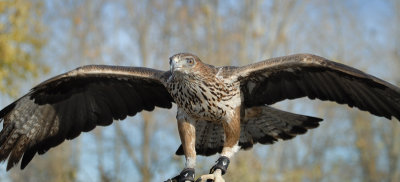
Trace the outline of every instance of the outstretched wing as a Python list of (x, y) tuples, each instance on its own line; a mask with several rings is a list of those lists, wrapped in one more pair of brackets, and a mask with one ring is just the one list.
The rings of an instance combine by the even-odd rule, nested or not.
[(246, 107), (258, 106), (267, 104), (268, 105), (287, 99), (293, 99), (307, 96), (311, 99), (315, 99), (335, 101), (340, 104), (346, 104), (352, 107), (354, 106), (362, 110), (367, 111), (378, 116), (383, 116), (390, 119), (393, 116), (400, 120), (400, 89), (393, 85), (380, 79), (348, 66), (328, 60), (318, 56), (306, 54), (299, 54), (289, 56), (274, 58), (261, 62), (237, 68), (231, 68), (229, 71), (231, 75), (236, 77), (241, 83), (241, 90), (244, 95), (244, 103)]
[(3, 128), (0, 133), (0, 161), (4, 161), (8, 158), (7, 170), (14, 166), (23, 157), (21, 165), (21, 170), (30, 162), (36, 153), (42, 154), (51, 148), (61, 143), (66, 139), (72, 139), (78, 136), (82, 131), (86, 132), (92, 130), (97, 125), (105, 126), (111, 124), (114, 119), (124, 119), (127, 115), (132, 116), (143, 110), (152, 111), (156, 107), (171, 108), (173, 100), (167, 91), (163, 84), (170, 73), (146, 68), (97, 65), (91, 65), (78, 68), (74, 70), (50, 79), (33, 88), (30, 92), (13, 103), (9, 105), (0, 111), (0, 122), (3, 121)]

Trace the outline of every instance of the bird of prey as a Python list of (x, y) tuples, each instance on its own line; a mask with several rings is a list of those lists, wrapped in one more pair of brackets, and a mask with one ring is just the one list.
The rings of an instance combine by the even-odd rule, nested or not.
[(83, 132), (90, 131), (98, 125), (105, 126), (111, 124), (113, 120), (120, 120), (144, 110), (151, 111), (156, 107), (171, 108), (174, 102), (177, 106), (177, 122), (181, 144), (175, 154), (186, 156), (186, 164), (181, 173), (168, 181), (194, 181), (196, 155), (212, 155), (220, 152), (219, 158), (208, 174), (201, 176), (198, 181), (213, 180), (217, 182), (224, 181), (222, 176), (227, 170), (231, 158), (239, 149), (250, 149), (255, 143), (272, 144), (280, 139), (287, 140), (318, 126), (323, 119), (295, 114), (272, 108), (270, 105), (286, 99), (294, 99), (303, 97), (337, 102), (390, 119), (394, 117), (400, 120), (400, 89), (392, 84), (348, 66), (311, 54), (299, 54), (274, 58), (241, 67), (226, 66), (216, 67), (203, 63), (197, 56), (187, 53), (179, 53), (169, 58), (170, 70), (164, 71), (140, 67), (131, 67), (96, 65), (84, 66), (49, 79), (34, 87), (26, 94), (0, 111), (0, 120), (4, 123), (0, 135), (0, 161), (8, 160), (7, 171), (21, 160), (21, 169), (25, 168), (36, 153), (43, 154), (67, 139), (73, 139)]

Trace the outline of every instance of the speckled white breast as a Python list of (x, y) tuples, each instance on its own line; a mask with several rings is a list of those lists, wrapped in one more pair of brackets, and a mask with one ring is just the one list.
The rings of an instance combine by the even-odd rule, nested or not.
[(169, 79), (167, 87), (179, 108), (186, 112), (187, 115), (196, 119), (215, 121), (225, 120), (233, 113), (235, 108), (239, 106), (241, 102), (240, 89), (239, 83), (228, 83), (224, 82), (220, 79), (216, 78), (212, 80), (200, 79), (190, 79), (190, 76), (185, 78), (173, 78)]

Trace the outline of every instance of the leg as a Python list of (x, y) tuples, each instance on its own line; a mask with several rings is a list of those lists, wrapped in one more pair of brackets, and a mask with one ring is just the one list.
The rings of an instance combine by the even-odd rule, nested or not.
[(226, 171), (230, 162), (230, 158), (241, 148), (238, 145), (239, 140), (240, 136), (240, 112), (236, 112), (236, 113), (234, 118), (227, 122), (223, 122), (223, 125), (225, 137), (224, 146), (221, 155), (214, 166), (210, 169), (210, 174), (204, 175), (203, 175), (198, 179), (195, 181), (199, 181), (203, 182), (207, 181), (224, 182), (224, 180), (222, 176)]
[(185, 167), (179, 175), (175, 177), (170, 181), (175, 182), (187, 182), (185, 181), (194, 182), (195, 172), (194, 168), (196, 163), (195, 139), (195, 130), (194, 123), (190, 122), (182, 117), (177, 117), (178, 121), (178, 129), (180, 137), (186, 160)]

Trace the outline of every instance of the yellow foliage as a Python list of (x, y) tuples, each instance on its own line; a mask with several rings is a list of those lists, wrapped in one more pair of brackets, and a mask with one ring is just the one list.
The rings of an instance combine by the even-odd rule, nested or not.
[(37, 1), (23, 0), (0, 1), (0, 91), (15, 97), (16, 92), (19, 88), (16, 80), (26, 78), (32, 76), (36, 76), (47, 69), (44, 65), (37, 61), (38, 56), (44, 43), (44, 39), (41, 35), (43, 28), (41, 21), (41, 14), (40, 14), (42, 6), (41, 2)]

